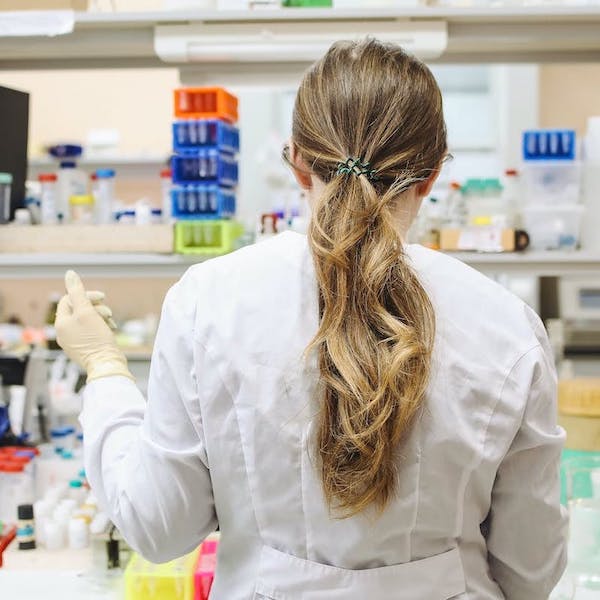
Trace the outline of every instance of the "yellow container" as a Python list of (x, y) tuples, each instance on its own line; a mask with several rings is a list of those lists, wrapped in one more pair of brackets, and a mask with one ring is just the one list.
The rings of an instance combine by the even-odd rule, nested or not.
[(94, 212), (94, 197), (90, 195), (72, 195), (69, 200), (70, 208), (70, 219), (72, 223), (81, 224), (89, 224), (93, 222)]
[(600, 452), (600, 378), (581, 378), (570, 380), (564, 380), (559, 383), (559, 422), (567, 433), (566, 449), (593, 452)]
[(188, 555), (164, 564), (154, 564), (146, 560), (137, 554), (133, 555), (125, 571), (125, 600), (193, 600), (194, 592), (194, 571), (198, 558), (199, 548)]

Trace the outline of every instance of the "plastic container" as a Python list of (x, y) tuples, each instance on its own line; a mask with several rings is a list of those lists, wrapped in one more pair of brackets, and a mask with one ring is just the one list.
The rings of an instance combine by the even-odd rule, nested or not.
[(91, 224), (94, 220), (94, 198), (90, 195), (85, 194), (83, 195), (74, 195), (69, 198), (70, 214), (70, 221), (75, 224)]
[(235, 214), (236, 206), (236, 196), (232, 190), (221, 188), (216, 185), (207, 184), (203, 185), (176, 186), (171, 190), (172, 210), (173, 216), (178, 219), (219, 219), (230, 218)]
[(182, 185), (191, 183), (212, 182), (224, 187), (232, 187), (238, 184), (238, 162), (230, 156), (215, 149), (203, 149), (193, 156), (173, 156), (171, 164), (173, 183)]
[(521, 209), (522, 213), (523, 227), (528, 233), (530, 237), (530, 248), (538, 250), (554, 250), (559, 249), (572, 250), (577, 248), (579, 244), (582, 219), (584, 208), (579, 205), (545, 206), (526, 206)]
[(13, 178), (11, 174), (9, 173), (0, 172), (0, 224), (8, 223), (10, 219), (10, 207), (11, 189)]
[(238, 152), (240, 143), (239, 129), (224, 121), (204, 119), (198, 120), (187, 119), (189, 120), (177, 121), (172, 125), (173, 145), (174, 151), (179, 154), (194, 154), (201, 148), (213, 147), (218, 148), (223, 152), (234, 154)]
[(70, 218), (70, 205), (69, 201), (72, 196), (79, 196), (87, 194), (87, 189), (88, 181), (85, 173), (78, 169), (75, 161), (64, 161), (60, 163), (60, 168), (57, 175), (58, 179), (57, 184), (58, 189), (56, 210), (57, 216), (59, 222), (68, 222)]
[(17, 507), (18, 523), (17, 537), (19, 550), (31, 550), (36, 548), (35, 524), (34, 519), (34, 513), (32, 504), (22, 504)]
[(114, 189), (115, 183), (115, 171), (111, 169), (98, 169), (96, 173), (94, 204), (94, 219), (97, 224), (110, 224), (113, 220)]
[(197, 561), (198, 549), (191, 553), (178, 559), (162, 564), (154, 564), (147, 561), (137, 554), (133, 554), (125, 572), (125, 600), (194, 600), (194, 568)]
[(199, 88), (181, 88), (174, 90), (174, 113), (177, 118), (206, 119), (219, 119), (224, 120), (230, 123), (235, 123), (238, 118), (238, 99), (233, 95), (222, 88), (218, 87), (201, 87)]
[(576, 134), (575, 130), (543, 129), (541, 130), (532, 130), (524, 131), (522, 139), (523, 149), (523, 159), (526, 161), (566, 161), (571, 162), (575, 160), (576, 154)]
[(528, 162), (523, 165), (522, 172), (524, 199), (530, 204), (550, 205), (555, 204), (575, 204), (579, 201), (581, 190), (582, 171), (581, 164), (577, 162), (557, 161), (553, 162)]
[(194, 600), (208, 600), (213, 582), (217, 564), (218, 538), (211, 538), (203, 542), (201, 546), (197, 562), (195, 567), (194, 578)]
[(86, 519), (81, 517), (75, 516), (68, 522), (68, 544), (70, 549), (77, 550), (81, 550), (87, 548), (89, 545), (90, 540), (89, 531), (89, 526)]
[(175, 252), (182, 254), (193, 254), (215, 256), (229, 253), (235, 249), (235, 242), (244, 232), (243, 226), (235, 221), (217, 220), (202, 220), (198, 221), (180, 221), (175, 224)]
[(162, 206), (162, 221), (165, 223), (171, 223), (173, 219), (172, 214), (172, 202), (171, 198), (172, 176), (172, 172), (170, 168), (168, 169), (164, 169), (160, 171)]
[(38, 178), (41, 185), (41, 223), (45, 225), (52, 224), (58, 223), (57, 212), (58, 176), (55, 173), (46, 173), (44, 174), (40, 174)]

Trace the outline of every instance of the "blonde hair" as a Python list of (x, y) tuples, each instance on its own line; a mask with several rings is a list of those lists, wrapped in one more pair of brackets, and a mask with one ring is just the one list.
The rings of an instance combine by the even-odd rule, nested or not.
[[(396, 46), (368, 40), (337, 43), (307, 72), (299, 88), (294, 109), (292, 140), (301, 158), (326, 185), (314, 207), (308, 235), (319, 286), (320, 327), (308, 350), (317, 349), (323, 398), (317, 433), (318, 452), (323, 488), (330, 508), (346, 518), (373, 506), (383, 511), (397, 489), (398, 446), (406, 437), (425, 397), (436, 322), (431, 302), (405, 256), (397, 222), (402, 193), (418, 182), (425, 181), (438, 169), (447, 152), (441, 93), (428, 67)], [(359, 157), (376, 170), (376, 178), (339, 173), (336, 167), (350, 157)]]

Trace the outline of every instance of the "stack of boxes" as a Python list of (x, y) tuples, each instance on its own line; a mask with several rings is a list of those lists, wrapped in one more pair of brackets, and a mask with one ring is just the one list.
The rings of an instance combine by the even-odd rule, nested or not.
[(175, 252), (186, 254), (218, 255), (233, 251), (235, 242), (244, 229), (233, 220), (236, 208), (236, 188), (238, 181), (239, 130), (235, 127), (238, 117), (237, 98), (222, 88), (181, 88), (174, 91), (174, 105), (176, 121), (172, 125), (174, 155), (171, 164), (173, 186), (171, 190), (172, 214), (175, 221)]
[(570, 250), (578, 248), (584, 208), (580, 199), (581, 183), (581, 164), (577, 156), (577, 139), (575, 130), (530, 130), (523, 133), (523, 164), (522, 171), (524, 184), (522, 212), (524, 229), (530, 234), (532, 248), (538, 250)]

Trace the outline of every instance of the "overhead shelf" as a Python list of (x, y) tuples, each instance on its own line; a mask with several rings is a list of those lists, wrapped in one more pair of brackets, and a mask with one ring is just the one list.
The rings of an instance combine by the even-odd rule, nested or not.
[[(66, 269), (73, 268), (86, 277), (137, 278), (154, 277), (178, 278), (193, 264), (206, 260), (206, 258), (176, 255), (148, 254), (105, 254), (0, 254), (0, 278), (15, 279), (62, 278)], [(510, 275), (553, 276), (598, 274), (600, 270), (600, 254), (580, 252), (556, 252), (534, 252), (491, 254), (468, 252), (449, 254), (482, 272), (491, 275), (503, 273)]]
[(73, 33), (53, 37), (20, 37), (0, 38), (0, 69), (14, 69), (184, 66), (185, 62), (164, 63), (156, 54), (156, 33), (167, 29), (172, 32), (179, 30), (185, 36), (190, 27), (201, 34), (208, 29), (230, 28), (243, 37), (244, 32), (255, 37), (257, 31), (264, 36), (263, 53), (256, 53), (256, 62), (202, 53), (197, 56), (197, 68), (211, 74), (225, 73), (252, 76), (259, 73), (300, 71), (306, 67), (306, 61), (293, 61), (293, 52), (289, 53), (290, 60), (282, 62), (270, 31), (285, 29), (301, 40), (309, 40), (319, 23), (327, 22), (333, 31), (342, 31), (346, 25), (349, 32), (368, 35), (397, 26), (399, 30), (423, 27), (424, 31), (439, 26), (443, 28), (447, 37), (445, 50), (437, 60), (444, 62), (489, 62), (600, 61), (600, 7), (572, 7), (482, 8), (457, 9), (426, 7), (406, 9), (291, 9), (248, 11), (196, 11), (137, 13), (77, 13)]

